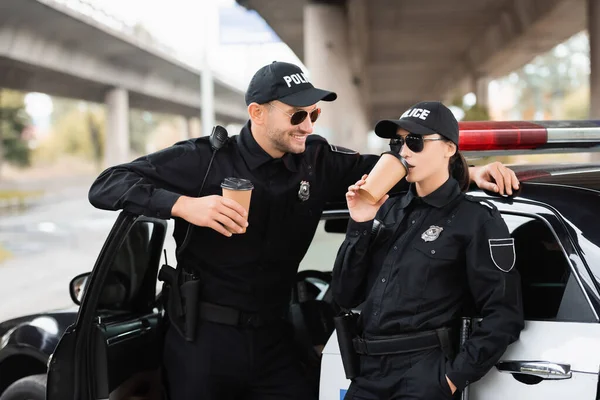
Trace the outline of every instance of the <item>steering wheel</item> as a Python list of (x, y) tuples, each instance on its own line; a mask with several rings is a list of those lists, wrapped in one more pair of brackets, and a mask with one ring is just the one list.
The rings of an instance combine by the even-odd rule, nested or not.
[(292, 302), (303, 303), (310, 300), (316, 300), (325, 301), (331, 304), (331, 299), (326, 299), (332, 279), (331, 273), (315, 270), (304, 270), (298, 272), (296, 275), (296, 281), (292, 291)]

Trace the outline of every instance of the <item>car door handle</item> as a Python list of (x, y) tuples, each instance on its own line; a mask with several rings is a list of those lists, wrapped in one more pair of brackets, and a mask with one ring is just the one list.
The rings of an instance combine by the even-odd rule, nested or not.
[(515, 374), (522, 374), (534, 376), (544, 379), (551, 380), (569, 379), (572, 377), (571, 366), (568, 364), (562, 364), (544, 361), (526, 361), (514, 360), (512, 361), (501, 361), (496, 364), (496, 368), (501, 372)]

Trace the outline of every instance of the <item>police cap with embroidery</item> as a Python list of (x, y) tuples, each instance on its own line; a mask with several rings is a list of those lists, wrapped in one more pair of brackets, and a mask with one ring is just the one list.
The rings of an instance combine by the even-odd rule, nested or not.
[(315, 104), (319, 101), (334, 101), (337, 97), (336, 93), (316, 88), (311, 84), (303, 71), (297, 66), (290, 63), (274, 61), (258, 70), (253, 77), (250, 82), (245, 95), (245, 100), (247, 105), (253, 103), (264, 104), (274, 100), (278, 100), (288, 105), (298, 107), (305, 107)]
[(450, 109), (440, 102), (436, 101), (424, 101), (411, 106), (398, 120), (382, 120), (377, 123), (375, 127), (375, 133), (382, 138), (396, 138), (398, 128), (402, 128), (412, 134), (419, 135), (440, 134), (454, 143), (458, 146), (459, 142), (459, 130), (457, 121)]

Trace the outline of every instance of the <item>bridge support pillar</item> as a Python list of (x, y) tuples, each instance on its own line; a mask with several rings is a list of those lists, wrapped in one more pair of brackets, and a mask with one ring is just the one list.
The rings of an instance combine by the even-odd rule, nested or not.
[(365, 100), (361, 95), (360, 87), (361, 83), (352, 70), (352, 45), (350, 37), (350, 28), (345, 7), (334, 4), (320, 3), (313, 0), (304, 7), (304, 61), (308, 69), (310, 82), (317, 87), (334, 91), (338, 94), (338, 99), (331, 103), (325, 102), (320, 104), (323, 110), (322, 114), (315, 127), (315, 132), (327, 138), (329, 142), (362, 151), (367, 148), (367, 133), (374, 127), (370, 127), (365, 106)]
[(600, 119), (600, 0), (588, 0), (588, 8), (587, 19), (590, 50), (590, 108), (590, 119)]
[(105, 168), (111, 166), (129, 161), (130, 154), (129, 153), (130, 148), (129, 139), (129, 102), (127, 90), (120, 88), (114, 88), (107, 92), (105, 98), (107, 114), (107, 120), (105, 144), (104, 159)]

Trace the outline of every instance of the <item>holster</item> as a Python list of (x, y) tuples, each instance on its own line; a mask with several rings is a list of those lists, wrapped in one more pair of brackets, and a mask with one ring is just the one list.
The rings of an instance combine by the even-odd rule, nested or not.
[(166, 264), (161, 267), (158, 275), (158, 279), (164, 282), (163, 289), (163, 294), (166, 295), (165, 309), (171, 323), (176, 330), (186, 341), (191, 342), (195, 339), (198, 316), (198, 306), (200, 294), (200, 281), (192, 275), (184, 271), (183, 268), (174, 268)]
[(335, 327), (343, 365), (345, 373), (347, 379), (353, 379), (360, 373), (359, 362), (359, 356), (355, 350), (353, 343), (353, 339), (357, 336), (357, 322), (359, 314), (348, 311), (342, 313), (334, 318), (334, 325)]

